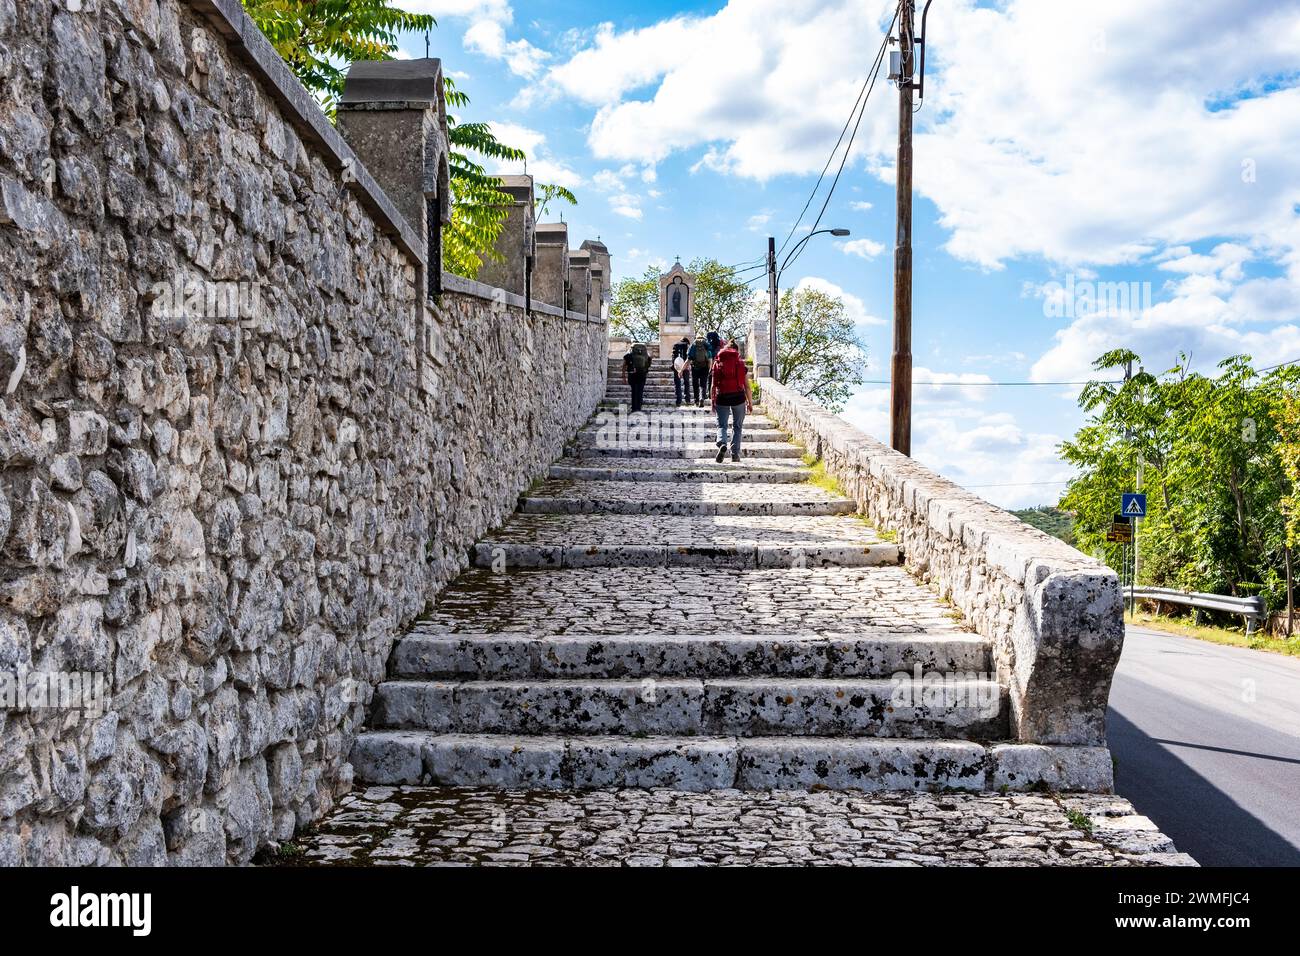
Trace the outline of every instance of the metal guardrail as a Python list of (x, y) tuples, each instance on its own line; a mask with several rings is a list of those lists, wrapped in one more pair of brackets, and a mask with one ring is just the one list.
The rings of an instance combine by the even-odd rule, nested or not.
[(1248, 634), (1265, 621), (1267, 613), (1264, 601), (1261, 597), (1238, 598), (1221, 595), (1192, 592), (1185, 592), (1171, 589), (1148, 587), (1132, 587), (1127, 589), (1130, 595), (1136, 599), (1147, 599), (1240, 615), (1245, 617)]

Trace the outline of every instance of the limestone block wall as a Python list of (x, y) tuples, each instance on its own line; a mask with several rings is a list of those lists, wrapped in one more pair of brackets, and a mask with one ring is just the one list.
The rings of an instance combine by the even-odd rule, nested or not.
[(1020, 740), (1033, 743), (1105, 746), (1106, 707), (1112, 677), (1123, 643), (1123, 600), (1117, 576), (1109, 568), (962, 489), (879, 442), (779, 382), (762, 379), (762, 404), (770, 415), (825, 463), (827, 469), (879, 529), (895, 532), (909, 568), (951, 602), (981, 634), (992, 642), (999, 679), (1010, 688), (1014, 731)]
[[(516, 495), (554, 458), (604, 393), (606, 326), (553, 308), (524, 313), (522, 298), (448, 276), (437, 302), (418, 291), (423, 244), (232, 0), (84, 0), (76, 12), (50, 0), (0, 0), (0, 864), (237, 863), (320, 816), (351, 782), (347, 756), (395, 636), (466, 563), (467, 546), (512, 510)], [(36, 697), (42, 674), (63, 685)]]

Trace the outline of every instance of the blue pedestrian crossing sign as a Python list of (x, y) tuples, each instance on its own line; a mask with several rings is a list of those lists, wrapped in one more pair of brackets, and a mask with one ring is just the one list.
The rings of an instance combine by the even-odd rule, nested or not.
[(1129, 518), (1145, 518), (1147, 514), (1147, 495), (1142, 493), (1123, 493), (1121, 514)]

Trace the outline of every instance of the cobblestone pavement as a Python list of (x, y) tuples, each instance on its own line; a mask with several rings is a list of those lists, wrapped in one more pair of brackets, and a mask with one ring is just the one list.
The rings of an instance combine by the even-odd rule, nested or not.
[(299, 837), (291, 849), (266, 860), (283, 865), (402, 865), (690, 866), (801, 865), (888, 866), (1121, 866), (1196, 865), (1123, 799), (1097, 795), (876, 793), (868, 796), (844, 792), (616, 790), (540, 792), (374, 786), (351, 793), (312, 833)]
[(633, 541), (640, 545), (691, 546), (734, 546), (759, 543), (792, 546), (826, 544), (847, 545), (880, 543), (881, 537), (863, 521), (851, 516), (668, 516), (552, 515), (515, 515), (509, 523), (484, 539), (487, 543), (498, 542), (540, 544), (562, 541), (570, 545), (618, 545)]
[(748, 503), (777, 503), (802, 505), (812, 502), (834, 502), (844, 500), (839, 496), (807, 484), (791, 485), (768, 483), (685, 483), (642, 481), (638, 483), (598, 481), (548, 480), (529, 492), (529, 498), (559, 498), (634, 501), (653, 501), (733, 503), (739, 500)]
[(503, 575), (480, 569), (462, 574), (440, 597), (432, 614), (414, 628), (418, 632), (571, 634), (709, 634), (718, 633), (777, 634), (803, 632), (847, 633), (869, 627), (919, 633), (954, 632), (959, 624), (950, 609), (900, 567), (848, 568), (764, 569), (739, 572), (709, 568), (681, 569), (612, 567), (559, 571), (520, 571)]

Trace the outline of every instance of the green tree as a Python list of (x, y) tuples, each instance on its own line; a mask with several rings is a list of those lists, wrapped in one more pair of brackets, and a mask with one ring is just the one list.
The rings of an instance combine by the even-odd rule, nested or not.
[[(1296, 398), (1297, 370), (1285, 367), (1260, 376), (1244, 355), (1222, 361), (1213, 377), (1191, 372), (1184, 356), (1174, 367), (1157, 376), (1141, 371), (1125, 382), (1097, 381), (1084, 388), (1079, 403), (1090, 416), (1078, 433), (1061, 447), (1063, 457), (1079, 469), (1061, 504), (1075, 513), (1078, 545), (1120, 567), (1122, 548), (1105, 543), (1105, 534), (1118, 507), (1121, 493), (1134, 488), (1140, 471), (1144, 490), (1149, 492), (1148, 516), (1141, 526), (1139, 583), (1235, 595), (1262, 594), (1272, 608), (1286, 602), (1286, 567), (1295, 526), (1288, 527), (1287, 498), (1294, 493), (1296, 472), (1289, 472), (1286, 409)], [(1121, 368), (1141, 363), (1132, 352), (1116, 351), (1099, 357), (1094, 367), (1115, 377)]]
[(659, 281), (662, 271), (651, 265), (640, 278), (624, 278), (615, 283), (612, 289), (610, 308), (610, 331), (612, 335), (627, 337), (634, 341), (649, 342), (657, 340), (659, 336)]
[(753, 288), (746, 283), (737, 279), (734, 270), (711, 258), (696, 258), (687, 265), (687, 271), (694, 275), (697, 283), (695, 311), (697, 328), (704, 332), (715, 331), (725, 340), (735, 338), (743, 343), (747, 339), (753, 312)]
[[(390, 0), (242, 0), (245, 9), (302, 83), (320, 98), (323, 110), (332, 118), (346, 79), (348, 65), (359, 60), (390, 60), (398, 50), (397, 36), (404, 31), (426, 31), (437, 25), (434, 17), (396, 9)], [(525, 160), (525, 152), (499, 142), (487, 124), (461, 122), (451, 111), (467, 108), (470, 98), (448, 78), (444, 80), (448, 110), (452, 222), (444, 231), (444, 267), (449, 271), (473, 278), (486, 258), (500, 258), (495, 248), (512, 197), (500, 190), (500, 180), (487, 172), (482, 160), (508, 162)], [(543, 198), (541, 209), (556, 198), (576, 205), (574, 194), (561, 186), (539, 184), (536, 189)]]
[(833, 412), (840, 412), (855, 387), (861, 383), (866, 361), (866, 354), (842, 300), (812, 287), (783, 292), (779, 306), (777, 379)]

